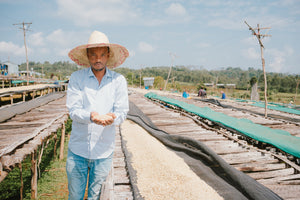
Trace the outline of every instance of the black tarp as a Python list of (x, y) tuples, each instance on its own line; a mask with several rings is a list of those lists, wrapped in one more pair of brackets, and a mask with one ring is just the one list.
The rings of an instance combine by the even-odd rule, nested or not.
[[(199, 141), (186, 137), (175, 135), (171, 135), (157, 128), (147, 116), (136, 106), (130, 101), (130, 109), (127, 118), (133, 121), (141, 126), (153, 136), (161, 142), (167, 147), (181, 157), (198, 176), (213, 188), (225, 199), (234, 200), (250, 199), (261, 200), (283, 199), (266, 187), (247, 175), (237, 170), (226, 162), (212, 150)], [(130, 163), (130, 153), (126, 152), (128, 161), (130, 177), (133, 189), (136, 199), (142, 199), (141, 194), (140, 196), (136, 182), (137, 178), (134, 170)]]

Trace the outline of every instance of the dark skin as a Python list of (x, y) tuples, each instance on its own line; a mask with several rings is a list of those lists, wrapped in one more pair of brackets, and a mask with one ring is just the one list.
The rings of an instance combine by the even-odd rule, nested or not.
[[(100, 85), (101, 81), (104, 76), (106, 72), (106, 65), (109, 58), (109, 49), (106, 47), (96, 47), (94, 48), (90, 48), (87, 50), (87, 54), (92, 70)], [(108, 113), (105, 115), (100, 115), (96, 112), (94, 111), (90, 113), (90, 119), (96, 124), (104, 126), (111, 125), (116, 117), (114, 113)]]

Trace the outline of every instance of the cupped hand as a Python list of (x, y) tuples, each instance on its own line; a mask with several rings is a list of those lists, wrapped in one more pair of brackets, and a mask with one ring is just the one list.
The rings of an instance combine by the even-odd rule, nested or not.
[(90, 117), (93, 122), (99, 125), (106, 126), (111, 125), (114, 121), (115, 117), (116, 118), (115, 114), (111, 113), (108, 113), (104, 115), (100, 115), (96, 112), (91, 112)]

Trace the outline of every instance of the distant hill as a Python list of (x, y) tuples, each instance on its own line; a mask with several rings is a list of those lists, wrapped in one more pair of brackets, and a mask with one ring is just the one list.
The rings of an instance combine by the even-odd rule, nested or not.
[[(75, 64), (74, 63), (64, 62), (59, 61), (52, 64), (47, 61), (43, 62), (45, 63), (36, 62), (38, 63), (33, 62), (29, 62), (29, 71), (31, 71), (31, 69), (36, 72), (43, 73), (45, 74), (45, 78), (51, 78), (51, 76), (56, 76), (61, 80), (67, 79), (67, 77), (71, 75), (71, 73), (78, 70), (82, 68)], [(19, 68), (19, 71), (26, 70), (26, 63), (22, 63)]]
[[(206, 83), (231, 84), (236, 84), (236, 89), (245, 89), (250, 88), (250, 79), (255, 76), (258, 81), (258, 85), (262, 90), (264, 86), (262, 70), (252, 68), (248, 68), (248, 70), (243, 70), (240, 68), (235, 68), (229, 67), (225, 69), (217, 70), (209, 70), (183, 66), (176, 66), (172, 68), (169, 80), (174, 82), (194, 84), (194, 85)], [(65, 62), (56, 62), (52, 64), (46, 61), (47, 62), (41, 63), (29, 62), (29, 70), (33, 69), (34, 71), (45, 74), (46, 78), (50, 78), (52, 76), (56, 76), (62, 80), (67, 79), (73, 72), (83, 68), (73, 63)], [(275, 92), (283, 92), (296, 93), (296, 86), (300, 79), (299, 75), (295, 75), (279, 73), (275, 73), (267, 73), (268, 90)], [(126, 68), (116, 68), (115, 70), (125, 76), (129, 84), (134, 84), (139, 85), (141, 72), (142, 77), (161, 77), (166, 81), (170, 67), (162, 66), (159, 67), (149, 67), (137, 70)], [(20, 65), (19, 70), (26, 70), (26, 62)]]

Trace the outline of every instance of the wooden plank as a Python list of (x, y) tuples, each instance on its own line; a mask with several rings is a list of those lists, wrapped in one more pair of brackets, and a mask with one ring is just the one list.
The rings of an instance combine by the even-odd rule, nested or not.
[(114, 167), (114, 183), (117, 184), (130, 184), (129, 177), (128, 179), (127, 171), (125, 167)]
[(187, 125), (192, 123), (194, 123), (189, 120), (181, 120), (180, 118), (176, 119), (173, 118), (172, 120), (168, 119), (157, 119), (157, 118), (151, 121), (155, 124), (157, 125), (155, 126), (168, 126), (176, 124), (176, 122), (180, 124), (181, 126), (185, 124), (186, 125)]
[(43, 125), (42, 123), (36, 122), (30, 122), (28, 123), (22, 123), (10, 124), (6, 123), (4, 124), (0, 124), (0, 130), (4, 130), (9, 131), (9, 129), (21, 129), (19, 128), (23, 129), (26, 128), (30, 127), (29, 128), (33, 127), (33, 128)]
[(300, 179), (300, 174), (292, 174), (287, 176), (281, 177), (279, 177), (281, 176), (272, 178), (264, 179), (258, 179), (257, 181), (265, 185), (266, 183), (266, 185), (271, 184), (284, 182), (285, 181), (296, 180)]
[(57, 120), (63, 117), (66, 114), (61, 114), (54, 118), (52, 119), (47, 123), (42, 126), (37, 128), (32, 132), (31, 132), (30, 136), (20, 138), (20, 139), (13, 142), (8, 146), (5, 148), (0, 149), (0, 158), (3, 155), (12, 151), (18, 146), (23, 143), (34, 137), (44, 129), (48, 127), (52, 124)]
[(272, 158), (268, 156), (261, 156), (261, 153), (257, 152), (241, 152), (243, 153), (235, 154), (229, 154), (221, 155), (222, 158), (227, 162), (232, 165), (233, 164), (249, 163), (259, 161), (257, 160), (262, 160), (266, 161), (266, 162), (270, 160), (276, 162), (274, 161), (278, 162), (277, 160)]
[(211, 149), (216, 153), (221, 156), (221, 155), (232, 154), (238, 154), (244, 152), (248, 152), (249, 150), (245, 148), (242, 148), (237, 145), (234, 142), (232, 145), (216, 147), (217, 146), (210, 146)]
[(269, 184), (271, 185), (265, 185), (274, 192), (278, 194), (280, 194), (281, 197), (286, 200), (299, 200), (299, 196), (300, 186), (298, 185), (275, 185)]
[(113, 184), (114, 179), (113, 174), (114, 176), (114, 170), (113, 166), (112, 166), (108, 176), (107, 176), (106, 180), (102, 185), (100, 197), (100, 200), (114, 200), (114, 182)]
[(114, 188), (114, 199), (119, 200), (132, 200), (134, 199), (133, 196), (132, 192), (131, 187), (130, 185), (115, 185)]
[(294, 169), (292, 168), (286, 168), (288, 169), (283, 169), (271, 171), (257, 172), (251, 173), (247, 173), (248, 175), (257, 180), (260, 179), (267, 179), (277, 177), (283, 177), (288, 175), (292, 175), (294, 173)]
[(181, 125), (177, 126), (174, 125), (170, 126), (166, 126), (162, 127), (160, 126), (158, 127), (165, 131), (169, 133), (169, 134), (173, 134), (180, 135), (181, 133), (192, 132), (198, 132), (196, 131), (201, 130), (201, 127), (197, 127), (187, 126), (183, 127), (185, 126), (179, 126)]
[(49, 111), (47, 110), (43, 110), (38, 112), (40, 113), (38, 114), (33, 113), (35, 112), (31, 112), (25, 115), (18, 115), (13, 118), (12, 121), (8, 122), (9, 124), (12, 123), (29, 122), (35, 121), (38, 120), (47, 119), (52, 118), (56, 116), (58, 112), (58, 109), (56, 112), (50, 111), (54, 113), (47, 112)]
[(248, 172), (257, 172), (268, 171), (281, 169), (285, 169), (286, 167), (287, 166), (283, 163), (279, 163), (267, 164), (263, 161), (259, 162), (251, 163), (244, 164), (244, 163), (236, 165), (234, 165), (235, 168), (241, 171)]

